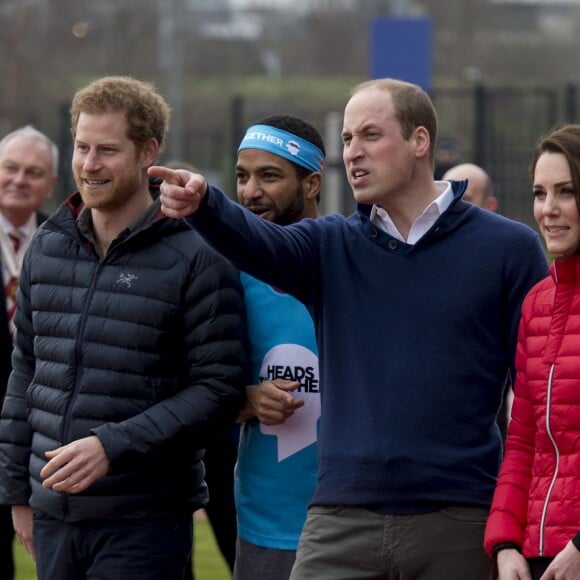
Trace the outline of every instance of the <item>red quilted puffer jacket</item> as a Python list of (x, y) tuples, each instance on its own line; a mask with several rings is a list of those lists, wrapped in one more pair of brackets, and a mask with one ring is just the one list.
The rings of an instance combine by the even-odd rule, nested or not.
[(556, 260), (550, 269), (550, 276), (533, 287), (523, 303), (516, 360), (517, 376), (515, 387), (515, 397), (504, 459), (501, 469), (485, 534), (485, 548), (489, 555), (501, 544), (514, 544), (520, 547), (525, 557), (554, 557), (580, 531), (580, 255)]

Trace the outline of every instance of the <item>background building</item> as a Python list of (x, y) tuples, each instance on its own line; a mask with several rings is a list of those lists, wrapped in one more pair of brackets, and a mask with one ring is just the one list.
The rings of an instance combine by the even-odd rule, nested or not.
[[(75, 90), (91, 79), (106, 74), (129, 74), (154, 82), (173, 105), (173, 122), (165, 158), (188, 160), (208, 171), (228, 190), (236, 144), (243, 127), (265, 113), (286, 112), (304, 116), (329, 135), (331, 147), (338, 148), (336, 127), (350, 87), (370, 75), (370, 28), (375, 17), (428, 16), (433, 24), (432, 93), (440, 114), (440, 138), (456, 142), (463, 159), (482, 163), (495, 179), (503, 213), (531, 223), (527, 162), (533, 143), (551, 124), (576, 119), (580, 71), (576, 63), (580, 40), (580, 0), (99, 0), (3, 0), (0, 4), (0, 134), (30, 122), (61, 144), (65, 178), (69, 163), (68, 101)], [(335, 200), (330, 209), (349, 211), (350, 192), (341, 180), (328, 179)], [(72, 185), (64, 179), (55, 201), (69, 193)], [(396, 60), (397, 53), (384, 56)]]

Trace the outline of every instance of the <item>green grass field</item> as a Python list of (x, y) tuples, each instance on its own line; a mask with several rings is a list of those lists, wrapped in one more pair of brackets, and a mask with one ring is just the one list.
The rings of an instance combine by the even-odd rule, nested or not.
[[(231, 575), (227, 566), (217, 547), (209, 522), (205, 519), (196, 517), (195, 522), (194, 559), (195, 580), (227, 580), (231, 579)], [(16, 543), (15, 551), (16, 565), (17, 568), (15, 580), (36, 580), (35, 568), (33, 562), (20, 545)]]

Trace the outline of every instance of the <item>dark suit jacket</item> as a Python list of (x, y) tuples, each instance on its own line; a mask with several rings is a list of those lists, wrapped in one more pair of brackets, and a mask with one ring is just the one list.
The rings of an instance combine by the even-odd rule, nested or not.
[[(11, 371), (11, 364), (12, 342), (9, 329), (8, 321), (8, 317), (4, 292), (4, 284), (2, 283), (0, 288), (0, 406), (2, 402), (6, 391), (8, 379)], [(38, 226), (47, 219), (48, 215), (42, 212), (36, 212)], [(2, 271), (0, 262), (0, 280), (2, 280)]]

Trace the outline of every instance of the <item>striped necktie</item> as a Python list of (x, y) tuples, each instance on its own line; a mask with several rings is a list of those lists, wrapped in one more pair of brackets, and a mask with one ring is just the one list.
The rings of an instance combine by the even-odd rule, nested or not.
[[(13, 321), (14, 315), (16, 311), (16, 295), (19, 281), (17, 276), (12, 276), (5, 285), (4, 289), (5, 293), (6, 304), (10, 333), (12, 337), (15, 329)], [(14, 229), (7, 233), (12, 243), (15, 256), (18, 254), (22, 244), (22, 234), (19, 229)]]
[(12, 229), (8, 234), (11, 240), (15, 255), (16, 254), (17, 254), (21, 246), (22, 238), (21, 232), (17, 229)]

